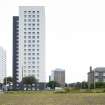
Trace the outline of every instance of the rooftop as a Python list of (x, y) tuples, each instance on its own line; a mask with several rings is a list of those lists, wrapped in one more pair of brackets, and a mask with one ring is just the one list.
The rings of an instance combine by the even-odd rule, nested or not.
[(105, 73), (105, 67), (98, 67), (93, 70), (97, 71), (104, 71)]

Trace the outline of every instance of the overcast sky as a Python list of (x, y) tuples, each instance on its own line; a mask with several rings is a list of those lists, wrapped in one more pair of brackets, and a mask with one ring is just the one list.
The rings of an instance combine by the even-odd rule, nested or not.
[(98, 67), (104, 67), (105, 65), (105, 0), (1, 0), (0, 3), (0, 46), (2, 46), (7, 52), (7, 72), (8, 76), (12, 75), (12, 16), (18, 15), (19, 11), (18, 5), (19, 6), (23, 6), (27, 5), (38, 6), (38, 5), (42, 6), (46, 6), (46, 67), (47, 79), (48, 81), (48, 76), (53, 69), (57, 68), (61, 68), (66, 70), (66, 82), (74, 82), (78, 81), (87, 80), (87, 73), (89, 70), (89, 66), (92, 64), (93, 68)]

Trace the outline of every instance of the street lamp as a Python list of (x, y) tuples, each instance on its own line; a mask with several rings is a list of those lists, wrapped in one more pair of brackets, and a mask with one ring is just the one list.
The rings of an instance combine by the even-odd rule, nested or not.
[(94, 86), (94, 93), (95, 91), (95, 87), (96, 89), (95, 82), (95, 71), (94, 69), (93, 74), (94, 80), (93, 78)]

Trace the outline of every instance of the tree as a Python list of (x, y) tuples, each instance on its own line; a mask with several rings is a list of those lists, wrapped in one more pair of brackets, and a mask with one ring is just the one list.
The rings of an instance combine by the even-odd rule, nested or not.
[(103, 82), (96, 82), (95, 85), (96, 83), (96, 88), (105, 88), (105, 83)]
[(4, 80), (4, 84), (8, 84), (13, 83), (13, 78), (11, 77), (5, 77)]
[(37, 79), (33, 76), (26, 76), (28, 77), (23, 77), (22, 80), (23, 85), (24, 84), (28, 84), (32, 85), (34, 83), (38, 82)]
[(81, 83), (81, 88), (83, 89), (87, 89), (88, 87), (88, 83), (84, 81), (82, 82)]
[(81, 82), (77, 82), (73, 84), (75, 85), (72, 87), (77, 88), (81, 88)]
[(60, 86), (59, 83), (58, 83), (55, 81), (48, 81), (50, 82), (46, 85), (49, 87), (51, 88), (49, 89), (55, 89), (55, 87), (59, 87)]
[[(102, 81), (98, 82), (95, 82), (95, 88), (105, 88), (105, 82), (100, 82)], [(94, 84), (92, 83), (91, 82), (90, 89), (94, 89)]]

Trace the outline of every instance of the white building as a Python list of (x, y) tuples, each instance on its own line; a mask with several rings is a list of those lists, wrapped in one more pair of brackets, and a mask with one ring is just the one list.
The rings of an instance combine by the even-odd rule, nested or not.
[(18, 48), (18, 51), (17, 49), (18, 54), (17, 58), (18, 60), (14, 62), (17, 62), (17, 71), (18, 71), (16, 76), (19, 83), (21, 81), (23, 77), (28, 76), (33, 76), (41, 82), (45, 82), (45, 10), (43, 6), (20, 6), (19, 9), (19, 33), (18, 31), (16, 32), (20, 34), (16, 35), (18, 36), (19, 41), (16, 42), (15, 40), (15, 43), (19, 42), (18, 43), (18, 47), (17, 45), (16, 43), (16, 48), (17, 46)]
[(4, 79), (6, 76), (6, 52), (1, 46), (0, 49), (0, 83), (3, 83)]

